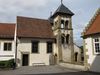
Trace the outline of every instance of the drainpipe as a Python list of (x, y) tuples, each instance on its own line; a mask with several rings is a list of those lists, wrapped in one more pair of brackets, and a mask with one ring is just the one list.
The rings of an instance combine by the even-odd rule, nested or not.
[(14, 36), (15, 48), (15, 58), (14, 62), (15, 64), (15, 69), (17, 67), (16, 63), (17, 65), (17, 23), (15, 26), (15, 32)]

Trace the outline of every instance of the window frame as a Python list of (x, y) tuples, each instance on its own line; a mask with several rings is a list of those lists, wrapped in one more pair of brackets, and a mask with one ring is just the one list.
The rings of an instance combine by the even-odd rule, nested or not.
[(64, 22), (66, 21), (62, 20), (61, 21), (61, 29), (64, 29), (65, 27)]
[[(31, 53), (39, 53), (39, 41), (32, 41), (32, 47), (31, 48), (32, 48), (31, 50)], [(34, 48), (33, 48), (33, 44), (34, 44)], [(34, 49), (34, 48), (36, 48)], [(36, 49), (36, 50), (35, 50)]]
[(66, 36), (66, 44), (70, 44), (70, 35), (68, 33)]
[(46, 45), (47, 49), (46, 53), (53, 53), (53, 42), (49, 41), (47, 43), (47, 47)]
[[(94, 38), (93, 41), (94, 53), (95, 54), (100, 54), (100, 38), (96, 37), (98, 38)], [(96, 47), (97, 44), (99, 44), (99, 47)], [(98, 50), (95, 49), (99, 48), (98, 49)], [(98, 39), (98, 40), (97, 41), (97, 39)]]
[[(3, 49), (5, 51), (12, 51), (12, 42), (4, 42)], [(5, 46), (5, 44), (6, 44), (6, 45)], [(5, 49), (5, 47), (6, 47), (6, 48)]]
[(68, 29), (69, 27), (68, 28), (69, 22), (67, 19), (65, 22), (65, 29)]
[(63, 36), (61, 36), (61, 43), (64, 44), (65, 44), (65, 37)]

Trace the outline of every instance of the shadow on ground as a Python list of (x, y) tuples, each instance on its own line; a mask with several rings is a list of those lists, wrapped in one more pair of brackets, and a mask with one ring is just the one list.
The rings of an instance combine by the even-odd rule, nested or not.
[(24, 75), (100, 75), (100, 73), (90, 72), (81, 71), (79, 72), (69, 72), (61, 73), (57, 73), (45, 74), (21, 74)]

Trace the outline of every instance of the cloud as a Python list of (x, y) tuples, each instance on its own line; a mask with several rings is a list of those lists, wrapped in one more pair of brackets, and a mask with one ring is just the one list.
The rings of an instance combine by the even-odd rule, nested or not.
[[(3, 22), (1, 21), (6, 22), (6, 21), (9, 22), (13, 21), (12, 22), (14, 21), (15, 23), (15, 19), (13, 19), (14, 17), (18, 15), (27, 15), (25, 16), (36, 14), (38, 12), (42, 12), (38, 10), (40, 10), (40, 9), (47, 6), (46, 3), (47, 5), (49, 1), (47, 0), (0, 0), (0, 22)], [(9, 16), (10, 18), (11, 19), (8, 18)], [(8, 20), (9, 21), (6, 20), (7, 18)], [(13, 18), (11, 18), (12, 16)]]
[[(3, 6), (20, 6), (24, 7), (33, 6), (43, 6), (49, 1), (47, 0), (0, 0), (0, 5)], [(5, 4), (7, 5), (2, 5)]]
[[(20, 16), (35, 17), (43, 18), (47, 19), (50, 15), (51, 10), (53, 13), (58, 7), (61, 3), (60, 4), (60, 0), (0, 0), (0, 22), (16, 22), (16, 16)], [(98, 7), (100, 7), (100, 0), (86, 0), (88, 1), (84, 0), (63, 0), (64, 5), (69, 8), (69, 9), (75, 13), (75, 14), (72, 18), (74, 33), (74, 38), (75, 42), (79, 43), (80, 42), (82, 41), (81, 37), (80, 39), (81, 33), (93, 15)]]

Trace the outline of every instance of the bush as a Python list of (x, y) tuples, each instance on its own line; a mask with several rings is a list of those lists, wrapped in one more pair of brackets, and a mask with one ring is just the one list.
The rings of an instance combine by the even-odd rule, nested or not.
[(0, 61), (0, 68), (12, 68), (14, 61), (14, 59), (11, 59), (7, 61)]

